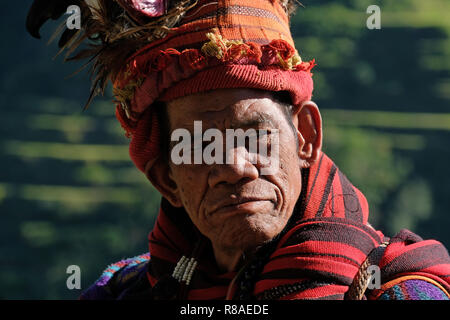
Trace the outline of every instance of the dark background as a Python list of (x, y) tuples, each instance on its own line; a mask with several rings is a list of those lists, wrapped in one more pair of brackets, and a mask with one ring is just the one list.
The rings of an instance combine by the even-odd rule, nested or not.
[[(159, 196), (129, 159), (127, 145), (128, 141), (115, 118), (111, 94), (97, 100), (87, 111), (81, 112), (90, 87), (86, 74), (63, 80), (80, 66), (62, 63), (62, 58), (51, 59), (57, 51), (55, 44), (44, 45), (58, 24), (47, 25), (42, 32), (44, 41), (33, 40), (25, 31), (25, 17), (31, 1), (3, 1), (0, 23), (1, 48), (0, 102), (0, 298), (15, 299), (75, 299), (81, 291), (66, 289), (66, 266), (79, 265), (82, 271), (82, 289), (86, 289), (101, 273), (109, 263), (147, 251), (146, 236), (153, 226), (159, 203)], [(324, 150), (351, 180), (368, 198), (371, 211), (370, 222), (389, 236), (407, 227), (425, 238), (435, 238), (450, 247), (449, 150), (450, 128), (450, 2), (446, 0), (369, 0), (304, 0), (305, 8), (299, 8), (292, 22), (292, 32), (303, 60), (316, 59), (318, 66), (314, 69), (315, 99), (321, 109), (324, 123)], [(381, 7), (381, 30), (368, 30), (366, 26), (367, 8), (371, 3)]]

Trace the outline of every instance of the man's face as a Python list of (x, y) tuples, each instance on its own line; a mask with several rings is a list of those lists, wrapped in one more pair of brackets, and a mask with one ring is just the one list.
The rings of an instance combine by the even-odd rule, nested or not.
[(261, 175), (262, 164), (249, 161), (248, 147), (235, 147), (235, 160), (228, 164), (187, 164), (175, 164), (169, 160), (169, 176), (174, 182), (178, 203), (183, 206), (200, 232), (210, 239), (214, 247), (232, 251), (236, 250), (245, 252), (253, 249), (274, 237), (282, 231), (291, 215), (301, 189), (301, 161), (298, 155), (296, 134), (290, 125), (280, 106), (272, 98), (269, 92), (246, 89), (223, 89), (177, 99), (168, 103), (167, 108), (171, 131), (181, 128), (187, 129), (194, 137), (194, 121), (201, 121), (203, 131), (212, 128), (218, 129), (223, 133), (225, 150), (225, 129), (260, 130), (267, 130), (269, 136), (267, 141), (271, 141), (271, 132), (278, 132), (279, 149), (278, 154), (279, 167), (270, 175)]

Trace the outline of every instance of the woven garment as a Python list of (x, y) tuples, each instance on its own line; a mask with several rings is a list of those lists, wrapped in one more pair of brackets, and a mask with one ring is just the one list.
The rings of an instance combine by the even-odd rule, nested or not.
[[(254, 287), (254, 296), (259, 299), (343, 299), (360, 266), (372, 250), (388, 239), (380, 232), (367, 225), (368, 207), (364, 195), (348, 181), (345, 176), (326, 155), (322, 154), (320, 160), (309, 170), (306, 191), (300, 198), (294, 214), (297, 220), (294, 226), (281, 239), (260, 274)], [(435, 281), (445, 290), (450, 291), (450, 258), (447, 251), (439, 242), (432, 240), (425, 241), (410, 231), (404, 230), (391, 239), (380, 262), (382, 284), (404, 275), (424, 276)], [(159, 281), (171, 274), (177, 262), (183, 255), (190, 256), (199, 236), (183, 209), (175, 209), (164, 200), (154, 229), (149, 236), (149, 247), (152, 256), (148, 271), (148, 276), (151, 286), (155, 286)], [(220, 273), (216, 267), (210, 246), (205, 248), (199, 256), (199, 263), (186, 294), (187, 299), (224, 299), (236, 273)]]
[(139, 296), (140, 298), (144, 297), (149, 288), (146, 276), (147, 265), (151, 255), (147, 253), (135, 257), (122, 260), (108, 266), (97, 281), (93, 284), (80, 296), (80, 300), (119, 300), (130, 297), (135, 291), (139, 291)]
[[(365, 197), (347, 179), (326, 155), (322, 154), (319, 162), (311, 168), (304, 179), (305, 187), (294, 212), (295, 224), (280, 240), (276, 248), (264, 265), (262, 272), (256, 279), (253, 295), (259, 299), (343, 299), (360, 267), (370, 253), (383, 242), (389, 242), (379, 263), (381, 271), (381, 288), (367, 291), (363, 299), (406, 299), (446, 299), (450, 291), (450, 258), (447, 251), (438, 241), (424, 240), (406, 229), (390, 239), (367, 225), (368, 209)], [(154, 288), (170, 277), (181, 256), (191, 257), (201, 236), (192, 223), (184, 210), (172, 207), (163, 199), (158, 218), (153, 231), (149, 235), (149, 248), (152, 253), (121, 261), (108, 267), (98, 281), (82, 294), (81, 299), (153, 299), (155, 295)], [(217, 268), (211, 248), (206, 245), (196, 255), (199, 264), (193, 275), (191, 283), (185, 290), (185, 298), (206, 300), (213, 299), (225, 299), (236, 272), (221, 273)]]
[(391, 283), (383, 286), (382, 290), (378, 290), (379, 292), (378, 297), (373, 297), (379, 300), (450, 300), (450, 294), (437, 282), (421, 276), (406, 276), (395, 280)]

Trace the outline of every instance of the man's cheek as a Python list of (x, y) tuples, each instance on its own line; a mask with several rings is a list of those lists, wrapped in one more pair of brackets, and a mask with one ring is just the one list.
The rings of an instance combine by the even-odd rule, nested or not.
[(204, 188), (202, 183), (198, 176), (193, 175), (189, 174), (190, 175), (186, 175), (180, 187), (181, 196), (184, 208), (188, 211), (197, 212), (199, 208), (201, 201), (201, 196), (203, 193)]
[[(194, 177), (195, 177), (192, 166), (184, 165), (174, 165), (172, 171), (174, 172), (174, 176), (179, 184), (184, 185), (182, 186), (187, 186), (191, 184), (195, 181)], [(186, 187), (182, 188), (186, 190)]]

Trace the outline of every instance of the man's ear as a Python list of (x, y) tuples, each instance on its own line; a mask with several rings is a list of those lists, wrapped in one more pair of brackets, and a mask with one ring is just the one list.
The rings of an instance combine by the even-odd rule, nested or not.
[(317, 105), (311, 101), (306, 101), (292, 114), (294, 126), (297, 128), (297, 132), (299, 143), (299, 156), (303, 161), (303, 166), (308, 167), (318, 160), (322, 146), (322, 119)]
[(161, 194), (165, 198), (170, 202), (172, 206), (177, 207), (182, 207), (182, 203), (179, 192), (178, 186), (172, 178), (172, 173), (168, 161), (163, 160), (163, 157), (160, 156), (155, 159), (152, 159), (146, 166), (145, 171), (147, 177), (153, 185)]

